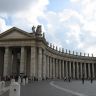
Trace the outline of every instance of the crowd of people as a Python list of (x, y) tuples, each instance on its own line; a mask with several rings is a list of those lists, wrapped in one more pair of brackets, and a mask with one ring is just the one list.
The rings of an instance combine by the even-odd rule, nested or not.
[[(0, 81), (10, 81), (11, 79), (15, 79), (15, 81), (18, 81), (18, 79), (20, 76), (21, 80), (24, 78), (26, 79), (27, 78), (29, 77), (26, 75), (12, 75), (10, 76), (0, 77)], [(68, 76), (67, 78), (66, 75), (63, 79), (65, 80), (63, 81), (67, 81), (71, 82), (72, 78), (73, 77)], [(29, 80), (36, 81), (37, 81), (39, 80), (35, 77), (31, 77), (33, 78), (29, 78)], [(82, 84), (84, 84), (85, 80), (84, 76), (83, 74), (81, 81), (82, 79)], [(89, 79), (92, 84), (93, 80), (92, 75)], [(46, 80), (48, 79), (47, 77)], [(43, 80), (43, 79), (42, 78), (42, 80)]]
[[(65, 75), (64, 80), (65, 81), (69, 81), (69, 83), (72, 79), (70, 76), (66, 77)], [(82, 78), (81, 81), (82, 79), (82, 83), (83, 85), (86, 79), (84, 78), (84, 74)], [(93, 83), (93, 77), (92, 76), (87, 80), (90, 80), (91, 83)]]
[(24, 76), (20, 75), (9, 75), (11, 76), (0, 77), (1, 81), (10, 81), (11, 79), (15, 79), (16, 82), (20, 76), (21, 80), (22, 78), (26, 78), (25, 79), (29, 76), (25, 75)]

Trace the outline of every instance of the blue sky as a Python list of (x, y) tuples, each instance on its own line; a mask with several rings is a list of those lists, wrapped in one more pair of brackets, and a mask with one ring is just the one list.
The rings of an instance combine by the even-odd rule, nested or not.
[(86, 53), (87, 56), (88, 52), (91, 56), (92, 52), (96, 57), (96, 26), (95, 28), (96, 24), (96, 0), (0, 0), (0, 31), (3, 32), (8, 29), (14, 26), (15, 26), (29, 32), (31, 32), (31, 29), (33, 25), (36, 26), (40, 24), (42, 27), (43, 32), (45, 32), (46, 38), (48, 42), (53, 44), (56, 46), (58, 46), (58, 49), (61, 48), (67, 49), (73, 51), (73, 50), (79, 54), (82, 52), (82, 54)]
[(50, 2), (48, 6), (48, 10), (58, 12), (62, 10), (71, 6), (71, 5), (69, 0), (49, 0), (49, 2)]

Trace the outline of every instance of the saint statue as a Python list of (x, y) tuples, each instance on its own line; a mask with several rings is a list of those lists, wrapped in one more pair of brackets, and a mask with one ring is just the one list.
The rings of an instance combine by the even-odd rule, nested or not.
[(38, 25), (36, 31), (37, 34), (41, 34), (42, 31), (41, 26), (42, 25)]
[(35, 28), (37, 28), (33, 26), (32, 28), (33, 34), (35, 32)]

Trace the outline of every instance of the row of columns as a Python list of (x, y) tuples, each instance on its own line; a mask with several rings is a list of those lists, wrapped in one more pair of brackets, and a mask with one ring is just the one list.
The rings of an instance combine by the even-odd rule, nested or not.
[[(90, 78), (92, 75), (93, 79), (95, 77), (94, 68), (94, 63), (84, 63), (67, 60), (69, 61), (66, 60), (64, 60), (53, 58), (51, 57), (46, 55), (46, 50), (45, 50), (40, 47), (39, 46), (37, 50), (35, 47), (31, 46), (30, 51), (31, 51), (30, 54), (29, 61), (30, 59), (29, 69), (27, 70), (31, 70), (29, 72), (29, 76), (33, 78), (34, 77), (38, 78), (40, 80), (48, 78), (61, 78), (59, 79), (66, 77), (70, 77), (74, 79), (76, 78), (79, 79), (83, 77), (86, 78)], [(3, 76), (9, 75), (10, 74), (12, 70), (10, 70), (10, 66), (12, 66), (12, 55), (10, 51), (10, 48), (6, 47), (5, 49), (4, 60), (4, 65)], [(27, 56), (26, 49), (25, 47), (21, 47), (20, 64), (20, 73), (26, 73), (26, 66), (27, 62), (26, 58), (29, 58), (25, 56)]]
[[(31, 46), (31, 48), (30, 48), (31, 50), (30, 50), (31, 52), (29, 53), (30, 55), (28, 55), (29, 57), (27, 57), (26, 48), (25, 47), (21, 47), (20, 51), (21, 50), (21, 52), (20, 52), (20, 58), (19, 59), (20, 59), (20, 64), (19, 67), (20, 69), (19, 70), (20, 72), (18, 72), (23, 74), (26, 75), (26, 66), (29, 66), (28, 68), (30, 69), (28, 69), (29, 70), (29, 73), (28, 76), (29, 76), (33, 78), (34, 77), (38, 78), (40, 81), (42, 78), (46, 79), (46, 51), (43, 49), (42, 48), (38, 48), (38, 52), (37, 52), (37, 49), (35, 47)], [(15, 68), (16, 68), (15, 64), (17, 61), (16, 61), (17, 60), (17, 57), (15, 53), (14, 56), (12, 57), (12, 51), (10, 47), (5, 47), (5, 51), (4, 54), (2, 56), (4, 55), (4, 62), (3, 65), (5, 66), (3, 67), (3, 76), (8, 76), (8, 75), (12, 75), (12, 68), (14, 68), (15, 65)], [(31, 64), (27, 65), (28, 62)], [(29, 62), (28, 60), (30, 60)], [(28, 60), (27, 59), (28, 58)], [(29, 59), (29, 58), (31, 58)], [(13, 64), (14, 63), (14, 65)], [(13, 67), (12, 66), (13, 65)], [(1, 54), (1, 53), (0, 54)], [(1, 57), (1, 56), (0, 56)], [(1, 62), (0, 62), (1, 63)]]
[(61, 60), (49, 57), (48, 55), (47, 58), (47, 70), (46, 74), (47, 72), (47, 77), (50, 78), (60, 78), (60, 79), (65, 77), (68, 78), (70, 77), (74, 79), (91, 78), (91, 77), (94, 78), (95, 77), (94, 64), (95, 63), (84, 63), (71, 61)]
[[(14, 63), (14, 60), (16, 63), (17, 61), (15, 61), (16, 58), (16, 56), (14, 55), (15, 58), (13, 58), (13, 60), (12, 60), (12, 52), (11, 52), (9, 47), (5, 47), (5, 53), (4, 53), (4, 70), (3, 70), (3, 76), (8, 76), (8, 75), (12, 74), (12, 69), (13, 67), (12, 67), (12, 63)], [(20, 57), (20, 73), (24, 73), (24, 68), (25, 66), (24, 65), (25, 65), (25, 48), (24, 47), (21, 47), (21, 57)], [(13, 66), (17, 67), (15, 66), (15, 63)], [(13, 61), (13, 62), (12, 62)]]

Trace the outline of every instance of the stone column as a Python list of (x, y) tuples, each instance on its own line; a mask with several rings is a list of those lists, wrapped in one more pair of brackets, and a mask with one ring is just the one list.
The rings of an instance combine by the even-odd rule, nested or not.
[(73, 60), (73, 77), (75, 80), (75, 62)]
[(77, 63), (77, 79), (79, 79), (79, 66), (77, 61), (76, 65)]
[(69, 76), (71, 77), (72, 76), (71, 71), (71, 61), (69, 61)]
[(80, 63), (80, 70), (81, 80), (83, 75), (81, 74), (83, 73), (82, 70), (83, 72), (82, 67), (82, 63)]
[(35, 76), (36, 79), (36, 48), (31, 46), (31, 53), (30, 66), (30, 75), (32, 78), (33, 80)]
[(47, 78), (49, 78), (49, 56), (47, 56), (47, 67), (46, 65), (47, 69)]
[(66, 76), (68, 79), (68, 61), (66, 61)]
[(84, 63), (84, 77), (87, 78), (86, 66), (86, 63)]
[(42, 80), (42, 62), (43, 64), (42, 57), (43, 59), (42, 52), (42, 48), (39, 48), (38, 53), (38, 80)]
[(20, 73), (24, 74), (24, 71), (25, 67), (24, 69), (25, 65), (24, 67), (25, 63), (25, 48), (23, 47), (21, 47), (21, 53), (20, 66)]
[(59, 65), (58, 63), (59, 67), (59, 77), (61, 80), (61, 60), (59, 60)]
[(56, 58), (56, 76), (58, 79), (58, 60)]
[(46, 50), (44, 50), (43, 55), (43, 67), (42, 65), (43, 69), (43, 79), (46, 79)]
[(42, 80), (42, 48), (39, 48), (38, 57), (38, 80)]
[[(28, 67), (27, 56), (28, 56), (27, 53), (27, 49), (25, 49), (25, 59), (24, 63), (25, 61), (24, 68), (24, 72), (26, 76), (27, 74), (27, 65)], [(31, 57), (31, 56), (30, 55), (30, 57)], [(31, 60), (30, 59), (30, 61), (31, 61)], [(29, 65), (30, 65), (30, 64), (29, 63)]]
[(65, 67), (64, 64), (64, 60), (62, 60), (62, 74), (64, 79), (64, 75), (65, 73), (64, 70), (65, 72), (64, 67)]
[(94, 70), (94, 63), (92, 63), (92, 73), (93, 79), (95, 77)]
[(53, 75), (52, 72), (52, 58), (50, 58), (50, 78), (54, 77), (51, 75)]
[(9, 74), (8, 69), (9, 64), (8, 66), (9, 62), (9, 48), (7, 47), (5, 48), (4, 61), (4, 69), (3, 76), (5, 76), (9, 75), (8, 72)]
[(49, 57), (49, 79), (50, 77), (50, 55)]
[(91, 75), (90, 66), (90, 63), (88, 63), (88, 76), (90, 79)]
[(53, 57), (53, 78), (55, 78), (55, 59)]

